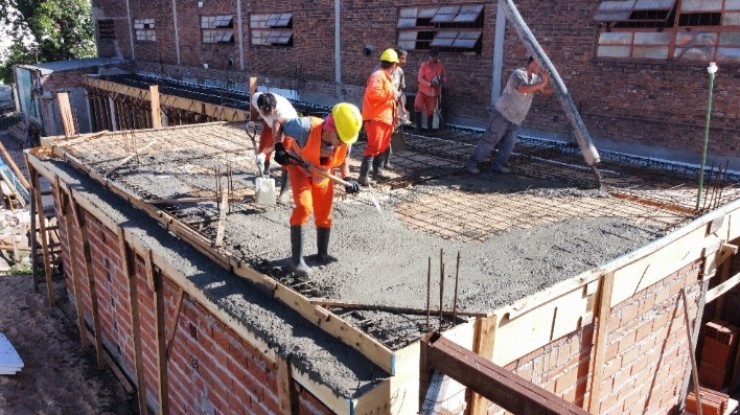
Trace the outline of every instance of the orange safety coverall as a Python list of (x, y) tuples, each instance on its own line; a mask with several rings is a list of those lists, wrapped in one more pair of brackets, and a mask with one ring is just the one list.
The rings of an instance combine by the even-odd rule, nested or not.
[[(269, 147), (274, 144), (274, 138), (272, 130), (272, 126), (269, 126), (263, 119), (260, 135), (258, 147), (258, 151), (261, 153), (264, 149)], [(270, 153), (266, 153), (266, 160), (270, 161), (272, 153), (271, 151)]]
[(447, 82), (445, 67), (440, 61), (433, 65), (429, 62), (425, 62), (420, 65), (418, 76), (418, 91), (414, 103), (415, 111), (420, 112), (424, 112), (428, 116), (432, 116), (436, 107), (441, 90), (441, 85), (432, 85), (432, 80), (441, 78), (442, 83)]
[[(316, 227), (327, 228), (331, 227), (332, 223), (331, 215), (333, 206), (333, 199), (334, 187), (331, 180), (311, 172), (304, 168), (296, 165), (288, 165), (289, 177), (291, 184), (295, 205), (290, 220), (290, 226), (302, 226), (308, 222), (310, 214), (313, 212)], [(319, 164), (322, 160), (320, 156), (323, 120), (315, 117), (311, 117), (311, 129), (305, 146), (301, 148), (293, 138), (286, 136), (283, 141), (286, 150), (301, 159), (319, 168), (329, 171), (334, 168), (339, 167), (344, 163), (347, 153), (347, 145), (342, 144), (335, 149), (332, 156), (325, 159), (325, 164)]]
[(370, 75), (367, 82), (362, 105), (362, 116), (366, 133), (368, 138), (368, 143), (362, 156), (376, 156), (384, 152), (389, 146), (397, 116), (396, 111), (396, 89), (390, 76), (384, 69), (378, 69)]

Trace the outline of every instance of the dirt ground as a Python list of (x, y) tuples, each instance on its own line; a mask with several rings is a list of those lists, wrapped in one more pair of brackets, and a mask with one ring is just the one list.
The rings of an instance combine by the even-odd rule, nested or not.
[(28, 415), (108, 414), (123, 415), (134, 414), (135, 399), (127, 395), (114, 375), (108, 369), (98, 370), (93, 349), (84, 352), (81, 348), (77, 328), (64, 309), (71, 306), (62, 292), (64, 280), (55, 281), (60, 307), (49, 309), (43, 283), (40, 287), (41, 293), (34, 292), (31, 277), (27, 275), (0, 275), (0, 330), (10, 341), (24, 362), (24, 368), (14, 376), (0, 376), (0, 415)]

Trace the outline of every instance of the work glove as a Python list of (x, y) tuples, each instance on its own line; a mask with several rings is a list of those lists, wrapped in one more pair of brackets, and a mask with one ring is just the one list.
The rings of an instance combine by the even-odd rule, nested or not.
[(350, 180), (344, 179), (348, 183), (345, 185), (345, 189), (346, 193), (350, 194), (359, 193), (361, 188), (358, 182), (354, 180)]
[(438, 78), (436, 78), (432, 80), (431, 83), (432, 86), (436, 86), (435, 87), (440, 85), (440, 82)]
[(256, 157), (255, 161), (260, 171), (260, 172), (264, 172), (265, 163), (266, 159), (266, 155), (263, 153), (259, 153)]
[(274, 160), (281, 165), (286, 166), (292, 164), (292, 161), (283, 144), (279, 142), (275, 144)]

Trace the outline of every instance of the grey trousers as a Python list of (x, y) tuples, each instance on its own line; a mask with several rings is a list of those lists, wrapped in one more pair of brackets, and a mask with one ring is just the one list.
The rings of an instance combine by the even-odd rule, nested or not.
[(520, 126), (512, 123), (503, 116), (498, 111), (494, 110), (488, 122), (487, 128), (476, 146), (469, 160), (470, 163), (479, 163), (485, 160), (491, 153), (496, 146), (498, 146), (498, 152), (492, 166), (504, 167), (507, 162), (515, 146)]

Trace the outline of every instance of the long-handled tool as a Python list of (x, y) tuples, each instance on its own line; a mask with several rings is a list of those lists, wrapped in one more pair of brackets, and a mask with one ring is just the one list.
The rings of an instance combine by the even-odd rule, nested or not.
[[(275, 180), (265, 175), (264, 169), (264, 165), (257, 161), (257, 167), (260, 175), (255, 180), (255, 202), (260, 205), (276, 205), (275, 184)], [(258, 160), (259, 151), (256, 142), (256, 127), (253, 121), (245, 123), (245, 131), (252, 141), (255, 156)]]
[[(294, 161), (298, 165), (310, 171), (320, 175), (342, 185), (346, 186), (350, 186), (350, 183), (324, 170), (317, 167), (312, 164), (305, 161), (291, 154), (289, 154), (290, 159)], [(370, 190), (369, 195), (371, 199), (373, 204), (378, 212), (382, 215), (382, 210), (378, 201), (376, 197), (373, 189), (368, 184), (368, 189)]]

